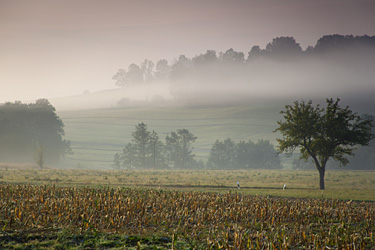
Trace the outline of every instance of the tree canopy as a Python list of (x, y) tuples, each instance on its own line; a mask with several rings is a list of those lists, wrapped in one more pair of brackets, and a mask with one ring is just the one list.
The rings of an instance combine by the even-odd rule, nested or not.
[[(259, 45), (250, 46), (245, 58), (245, 53), (231, 48), (225, 51), (206, 50), (206, 53), (199, 54), (190, 58), (182, 53), (170, 62), (164, 59), (158, 60), (156, 64), (147, 59), (138, 65), (134, 63), (130, 64), (127, 70), (121, 69), (112, 77), (116, 85), (121, 87), (145, 85), (156, 83), (169, 84), (169, 92), (175, 101), (195, 106), (216, 103), (247, 101), (251, 98), (259, 96), (252, 92), (261, 81), (274, 85), (284, 80), (289, 84), (299, 78), (303, 80), (299, 83), (309, 88), (312, 83), (305, 76), (309, 74), (316, 74), (316, 84), (324, 84), (327, 78), (319, 76), (328, 74), (332, 76), (332, 82), (345, 85), (346, 78), (351, 77), (356, 80), (358, 85), (371, 87), (373, 76), (371, 69), (374, 65), (375, 47), (375, 36), (328, 35), (320, 38), (314, 46), (309, 46), (303, 50), (298, 42), (292, 37), (286, 36), (276, 37), (262, 49)], [(270, 94), (275, 95), (273, 87), (267, 90)], [(127, 105), (129, 102), (121, 102), (120, 105)], [(365, 91), (359, 88), (354, 90), (360, 92)], [(330, 69), (330, 65), (334, 67)]]
[(124, 167), (130, 169), (134, 168), (138, 169), (151, 168), (164, 168), (168, 167), (177, 168), (192, 168), (197, 167), (198, 164), (194, 158), (191, 145), (197, 138), (188, 129), (180, 129), (176, 131), (172, 131), (165, 139), (165, 144), (159, 139), (159, 135), (155, 131), (149, 132), (147, 124), (142, 122), (135, 126), (135, 130), (132, 134), (133, 139), (123, 149), (122, 153), (116, 153), (114, 157), (114, 163), (117, 168)]
[(173, 162), (173, 165), (182, 168), (187, 168), (193, 164), (195, 164), (194, 156), (195, 156), (192, 152), (192, 143), (198, 138), (192, 134), (189, 130), (185, 129), (178, 129), (177, 132), (171, 132), (171, 135), (166, 136), (166, 149), (169, 160)]
[(281, 111), (284, 117), (284, 121), (277, 121), (279, 126), (275, 131), (280, 132), (283, 139), (277, 139), (279, 144), (278, 148), (280, 152), (285, 152), (291, 154), (295, 149), (299, 148), (301, 152), (301, 158), (306, 160), (311, 157), (316, 167), (320, 174), (320, 189), (325, 189), (324, 180), (324, 176), (327, 162), (331, 158), (336, 161), (342, 166), (348, 163), (347, 155), (352, 155), (356, 145), (366, 146), (374, 136), (371, 130), (373, 125), (371, 120), (363, 118), (356, 113), (350, 110), (348, 106), (344, 108), (339, 106), (340, 99), (326, 99), (327, 105), (325, 109), (318, 105), (314, 107), (311, 100), (306, 103), (303, 101), (295, 101), (293, 105), (286, 105), (284, 111)]
[(233, 139), (228, 138), (223, 141), (217, 140), (212, 146), (210, 152), (209, 158), (207, 163), (209, 167), (219, 169), (280, 169), (282, 168), (280, 160), (274, 147), (269, 141), (261, 140), (255, 143), (251, 141), (241, 141), (237, 143), (232, 140)]
[[(375, 48), (375, 36), (336, 35), (326, 35), (317, 40), (316, 46), (308, 46), (304, 51), (294, 37), (283, 36), (274, 38), (271, 42), (266, 45), (265, 49), (261, 49), (259, 45), (252, 46), (246, 59), (244, 53), (231, 48), (224, 52), (217, 52), (214, 50), (209, 50), (204, 54), (200, 54), (190, 58), (182, 54), (170, 65), (167, 60), (163, 59), (157, 60), (156, 67), (151, 60), (145, 59), (139, 66), (135, 63), (130, 64), (127, 70), (120, 68), (112, 78), (117, 86), (123, 87), (129, 85), (150, 82), (157, 80), (170, 81), (174, 83), (188, 82), (190, 75), (197, 71), (206, 78), (208, 74), (217, 74), (218, 70), (210, 71), (208, 65), (215, 66), (220, 65), (219, 71), (226, 71), (231, 69), (230, 65), (234, 66), (245, 65), (249, 65), (255, 60), (262, 58), (266, 60), (287, 61), (299, 60), (302, 56), (306, 58), (311, 57), (320, 56), (334, 52), (346, 53), (349, 52), (351, 56), (357, 52), (360, 56), (362, 50), (373, 53)], [(192, 79), (197, 80), (196, 74)]]
[[(39, 99), (34, 103), (26, 104), (19, 102), (8, 102), (0, 105), (0, 155), (1, 161), (10, 162), (28, 162), (33, 161), (37, 152), (39, 156), (38, 165), (43, 165), (44, 163), (51, 164), (58, 162), (61, 157), (68, 153), (71, 153), (70, 142), (63, 139), (64, 134), (64, 125), (61, 119), (55, 114), (55, 108), (51, 105), (47, 99)], [(43, 155), (44, 159), (39, 158)]]

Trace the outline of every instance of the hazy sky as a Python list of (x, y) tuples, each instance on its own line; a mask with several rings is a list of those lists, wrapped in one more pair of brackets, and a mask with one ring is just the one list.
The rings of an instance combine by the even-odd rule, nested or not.
[(277, 36), (293, 36), (305, 48), (309, 45), (314, 45), (321, 36), (329, 34), (375, 35), (375, 0), (369, 0), (198, 0), (36, 0), (0, 0), (0, 102), (19, 100), (31, 100), (43, 97), (49, 98), (77, 94), (81, 94), (85, 89), (95, 91), (114, 87), (114, 82), (111, 78), (119, 68), (126, 68), (131, 63), (140, 63), (146, 58), (155, 61), (164, 58), (171, 62), (181, 54), (192, 57), (212, 48), (218, 52), (231, 48), (246, 53), (256, 44), (263, 48)]

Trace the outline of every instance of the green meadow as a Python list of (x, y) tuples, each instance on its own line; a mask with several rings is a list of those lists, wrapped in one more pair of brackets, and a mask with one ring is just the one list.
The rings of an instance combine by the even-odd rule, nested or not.
[(65, 124), (65, 139), (70, 140), (74, 154), (67, 156), (63, 163), (69, 167), (96, 168), (103, 168), (107, 169), (112, 167), (114, 154), (121, 151), (124, 146), (131, 141), (133, 132), (137, 124), (142, 122), (148, 125), (148, 130), (157, 132), (162, 142), (171, 131), (185, 128), (198, 137), (193, 146), (196, 159), (206, 161), (212, 144), (217, 140), (223, 140), (229, 137), (235, 141), (246, 140), (256, 141), (261, 139), (268, 140), (275, 145), (277, 134), (273, 133), (277, 126), (276, 121), (283, 117), (279, 114), (283, 107), (252, 105), (239, 107), (140, 107), (118, 108), (100, 109), (76, 111), (62, 111), (57, 113)]
[[(237, 192), (245, 195), (279, 197), (333, 199), (367, 201), (375, 201), (375, 171), (361, 171), (327, 170), (325, 179), (326, 183), (326, 190), (319, 190), (319, 173), (315, 170), (294, 171), (290, 170), (91, 170), (69, 169), (15, 169), (10, 167), (2, 166), (0, 170), (0, 182), (10, 184), (73, 186), (92, 186), (127, 187), (161, 189), (170, 189), (182, 191), (212, 192), (219, 193)], [(240, 184), (240, 189), (237, 188), (237, 180)], [(283, 190), (284, 183), (288, 187)]]

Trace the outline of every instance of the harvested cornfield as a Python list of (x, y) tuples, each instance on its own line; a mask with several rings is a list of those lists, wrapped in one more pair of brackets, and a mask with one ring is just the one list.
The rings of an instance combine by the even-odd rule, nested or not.
[(271, 198), (259, 196), (245, 196), (231, 191), (225, 194), (146, 189), (126, 188), (65, 187), (1, 184), (0, 189), (0, 226), (3, 232), (41, 229), (45, 230), (68, 229), (80, 233), (89, 231), (133, 235), (155, 235), (167, 237), (173, 242), (177, 240), (184, 241), (189, 248), (204, 249), (325, 249), (371, 249), (375, 244), (375, 212), (373, 203), (318, 199), (301, 199)]

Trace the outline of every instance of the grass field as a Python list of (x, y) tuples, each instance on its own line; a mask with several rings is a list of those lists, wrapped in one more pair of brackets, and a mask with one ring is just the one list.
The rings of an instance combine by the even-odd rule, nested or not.
[(143, 122), (148, 125), (149, 131), (155, 130), (163, 142), (167, 134), (178, 129), (186, 128), (198, 138), (193, 146), (196, 159), (206, 161), (212, 144), (218, 139), (223, 140), (229, 137), (235, 141), (244, 140), (251, 140), (255, 142), (260, 139), (270, 140), (274, 144), (277, 136), (273, 131), (277, 126), (276, 121), (281, 118), (279, 111), (283, 108), (272, 106), (248, 106), (244, 107), (191, 108), (183, 107), (143, 107), (103, 109), (57, 112), (65, 125), (66, 139), (70, 140), (74, 154), (69, 156), (64, 160), (64, 164), (70, 167), (75, 166), (90, 168), (111, 168), (114, 154), (121, 151), (124, 146), (132, 139), (131, 135), (137, 124)]
[[(324, 191), (319, 190), (319, 176), (317, 170), (304, 171), (280, 170), (282, 171), (270, 170), (156, 170), (68, 170), (47, 169), (43, 170), (37, 169), (11, 169), (7, 170), (3, 168), (0, 172), (0, 181), (5, 183), (68, 186), (87, 186), (136, 187), (165, 188), (192, 191), (225, 193), (231, 191), (235, 191), (245, 195), (255, 195), (300, 198), (323, 198), (348, 200), (375, 201), (375, 171), (327, 171), (325, 179), (326, 187)], [(236, 189), (238, 180), (242, 189)], [(287, 184), (287, 190), (282, 190), (283, 184)]]
[[(113, 155), (131, 140), (131, 135), (136, 124), (143, 122), (147, 124), (150, 131), (155, 130), (162, 139), (170, 132), (180, 128), (187, 128), (198, 138), (193, 148), (198, 159), (206, 160), (211, 146), (217, 139), (222, 140), (229, 137), (236, 141), (265, 139), (274, 143), (277, 135), (272, 132), (276, 127), (280, 109), (274, 107), (180, 108), (124, 108), (58, 112), (65, 125), (66, 139), (71, 141), (74, 153), (64, 160), (65, 169), (39, 169), (26, 165), (0, 165), (0, 249), (371, 249), (375, 244), (375, 171), (326, 171), (326, 190), (320, 191), (318, 171), (265, 170), (114, 170), (112, 166)], [(283, 159), (283, 165), (290, 168), (290, 161)], [(237, 189), (237, 180), (242, 188)], [(283, 190), (284, 183), (288, 187)]]
[[(318, 175), (317, 171), (223, 170), (152, 170), (148, 171), (132, 170), (69, 170), (20, 168), (2, 165), (0, 172), (0, 249), (372, 249), (375, 243), (375, 171), (327, 171), (326, 176), (326, 191), (318, 190)], [(241, 188), (237, 189), (237, 181), (240, 181)], [(286, 182), (288, 189), (281, 189)]]

